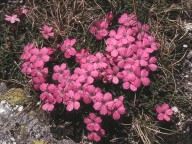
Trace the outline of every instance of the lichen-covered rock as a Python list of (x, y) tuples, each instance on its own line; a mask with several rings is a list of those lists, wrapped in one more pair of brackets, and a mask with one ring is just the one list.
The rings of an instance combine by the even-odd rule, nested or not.
[(59, 141), (53, 138), (50, 128), (49, 120), (46, 114), (41, 109), (35, 110), (35, 109), (28, 111), (30, 110), (24, 110), (23, 107), (24, 104), (30, 104), (30, 102), (32, 102), (30, 97), (26, 97), (26, 96), (23, 90), (19, 88), (12, 88), (4, 93), (0, 94), (0, 144), (59, 144), (57, 143), (63, 144), (67, 143), (71, 144), (75, 144), (73, 141), (64, 139)]
[(13, 106), (19, 105), (23, 105), (29, 103), (27, 102), (31, 101), (31, 98), (26, 96), (23, 90), (19, 88), (11, 88), (11, 89), (7, 91), (3, 94), (0, 95), (0, 101), (5, 100), (10, 104)]

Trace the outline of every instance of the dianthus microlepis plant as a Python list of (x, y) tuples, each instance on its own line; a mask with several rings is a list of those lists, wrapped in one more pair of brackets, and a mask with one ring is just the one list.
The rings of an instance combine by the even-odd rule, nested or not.
[[(88, 117), (84, 118), (84, 122), (89, 133), (87, 137), (89, 140), (100, 141), (101, 137), (105, 135), (105, 131), (102, 127), (102, 118), (98, 115), (105, 116), (111, 116), (115, 120), (119, 120), (121, 116), (127, 112), (124, 103), (124, 95), (115, 95), (109, 92), (105, 91), (105, 93), (101, 87), (95, 85), (95, 81), (100, 81), (105, 84), (111, 83), (115, 85), (120, 85), (122, 89), (126, 90), (137, 91), (142, 85), (147, 87), (150, 83), (149, 73), (157, 70), (156, 57), (152, 55), (160, 46), (153, 36), (149, 34), (149, 26), (138, 21), (137, 17), (134, 13), (130, 14), (124, 13), (118, 19), (118, 25), (117, 29), (107, 30), (110, 26), (114, 16), (112, 12), (108, 12), (106, 16), (96, 22), (90, 27), (89, 32), (98, 40), (105, 39), (105, 52), (96, 52), (95, 54), (91, 54), (88, 50), (84, 48), (79, 51), (76, 50), (75, 46), (78, 41), (76, 38), (71, 39), (66, 38), (57, 50), (49, 47), (37, 48), (34, 43), (27, 44), (24, 48), (23, 53), (20, 58), (23, 62), (21, 72), (27, 74), (32, 80), (33, 86), (35, 90), (41, 91), (40, 98), (43, 102), (42, 109), (48, 111), (54, 110), (56, 102), (57, 103), (66, 105), (66, 110), (68, 111), (79, 110), (83, 103), (92, 105), (94, 110), (99, 112), (97, 114), (90, 112)], [(67, 63), (63, 62), (62, 64), (53, 66), (53, 73), (50, 74), (48, 65), (46, 65), (50, 60), (54, 59), (54, 55), (55, 51), (59, 51), (63, 53), (63, 59), (69, 59), (74, 58), (77, 64), (72, 73)], [(45, 24), (40, 32), (46, 40), (54, 36), (53, 28)], [(170, 120), (167, 116), (173, 114), (169, 111), (162, 115), (163, 111), (157, 108), (158, 116), (159, 120)], [(46, 81), (51, 74), (52, 83)]]

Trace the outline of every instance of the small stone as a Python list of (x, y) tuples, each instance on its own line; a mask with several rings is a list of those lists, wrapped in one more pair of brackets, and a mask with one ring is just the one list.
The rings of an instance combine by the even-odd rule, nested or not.
[(186, 48), (189, 46), (185, 44), (184, 43), (183, 47)]
[(190, 51), (187, 56), (188, 59), (191, 59), (192, 57), (192, 51)]
[(174, 113), (178, 113), (179, 109), (178, 111), (178, 108), (175, 106), (171, 108), (174, 112)]
[(18, 109), (19, 113), (20, 112), (23, 110), (23, 106), (20, 106)]
[(4, 110), (6, 109), (0, 108), (0, 109), (0, 114), (7, 112)]

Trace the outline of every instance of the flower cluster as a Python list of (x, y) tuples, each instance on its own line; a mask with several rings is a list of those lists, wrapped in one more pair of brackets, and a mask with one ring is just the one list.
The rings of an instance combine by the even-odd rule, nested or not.
[(34, 43), (33, 43), (26, 45), (24, 48), (24, 53), (21, 55), (20, 59), (26, 61), (22, 64), (22, 68), (21, 72), (26, 74), (32, 77), (32, 79), (33, 85), (35, 90), (39, 90), (39, 88), (42, 83), (46, 82), (46, 78), (48, 74), (48, 69), (49, 68), (45, 67), (45, 63), (49, 61), (50, 57), (50, 54), (54, 53), (52, 52), (54, 51), (50, 48), (44, 47), (40, 49), (36, 47)]
[(84, 118), (84, 122), (87, 126), (86, 127), (87, 130), (91, 132), (88, 134), (88, 138), (89, 140), (93, 140), (97, 142), (101, 140), (101, 136), (105, 135), (105, 130), (102, 129), (101, 126), (102, 119), (99, 117), (98, 117), (93, 113), (89, 113), (89, 117), (88, 118)]
[(173, 110), (169, 108), (169, 105), (167, 104), (163, 104), (160, 106), (158, 106), (155, 108), (158, 114), (157, 116), (158, 120), (163, 121), (161, 120), (170, 121), (170, 117), (173, 113)]
[[(81, 101), (86, 104), (92, 104), (94, 110), (103, 116), (110, 116), (115, 120), (120, 120), (121, 115), (125, 114), (126, 110), (124, 104), (124, 96), (113, 95), (109, 92), (105, 91), (101, 88), (94, 85), (96, 81), (101, 81), (104, 83), (113, 83), (111, 84), (122, 86), (123, 89), (135, 91), (142, 85), (146, 86), (150, 85), (149, 72), (157, 69), (156, 63), (157, 59), (151, 54), (157, 50), (160, 45), (155, 40), (155, 38), (148, 34), (149, 26), (138, 22), (135, 14), (122, 14), (118, 21), (120, 25), (117, 30), (113, 29), (108, 32), (106, 29), (113, 19), (113, 14), (109, 11), (103, 21), (98, 21), (89, 29), (96, 37), (96, 39), (101, 39), (109, 34), (109, 36), (106, 40), (106, 44), (105, 53), (98, 52), (94, 54), (90, 54), (88, 50), (84, 49), (77, 51), (75, 47), (76, 39), (65, 39), (61, 45), (59, 50), (63, 53), (63, 57), (68, 59), (74, 57), (77, 64), (73, 71), (68, 67), (67, 63), (63, 63), (53, 66), (53, 73), (49, 72), (46, 66), (46, 62), (50, 61), (53, 49), (46, 47), (40, 49), (35, 47), (35, 44), (29, 44), (24, 47), (24, 52), (21, 56), (21, 59), (25, 61), (22, 65), (22, 72), (25, 73), (31, 77), (35, 90), (40, 90), (41, 92), (40, 98), (43, 103), (42, 110), (52, 111), (56, 103), (63, 104), (65, 105), (67, 111), (79, 110), (81, 107)], [(88, 136), (88, 140), (100, 141), (101, 137), (106, 133), (101, 127), (102, 120), (93, 113), (89, 113), (89, 118), (85, 118), (84, 121), (87, 125), (87, 129), (91, 132)], [(52, 32), (52, 28), (45, 25), (41, 33), (47, 38), (54, 35)], [(48, 76), (53, 76), (49, 78), (49, 83), (47, 83)]]
[(107, 29), (109, 25), (113, 19), (113, 15), (112, 11), (111, 11), (107, 13), (105, 17), (101, 21), (99, 20), (93, 23), (94, 24), (90, 27), (89, 32), (95, 36), (97, 40), (101, 40), (102, 38), (107, 36), (108, 34), (108, 33)]
[(149, 26), (144, 24), (144, 25), (138, 22), (135, 14), (131, 14), (129, 15), (125, 13), (118, 20), (119, 24), (121, 24), (117, 30), (110, 30), (109, 37), (106, 41), (106, 56), (109, 62), (108, 66), (105, 70), (104, 79), (107, 82), (111, 82), (117, 85), (121, 81), (123, 89), (129, 89), (135, 92), (141, 85), (147, 86), (150, 84), (150, 80), (148, 77), (150, 71), (155, 71), (157, 68), (156, 61), (158, 60), (150, 54), (157, 50), (160, 45), (156, 42), (154, 37), (148, 34)]

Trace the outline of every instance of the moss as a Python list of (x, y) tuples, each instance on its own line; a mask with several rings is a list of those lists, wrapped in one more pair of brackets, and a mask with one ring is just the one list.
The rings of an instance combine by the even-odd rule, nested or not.
[(23, 90), (19, 88), (11, 88), (11, 89), (4, 93), (5, 94), (0, 95), (0, 100), (5, 100), (13, 106), (18, 105), (23, 105), (28, 103), (31, 99), (28, 97), (27, 98)]

